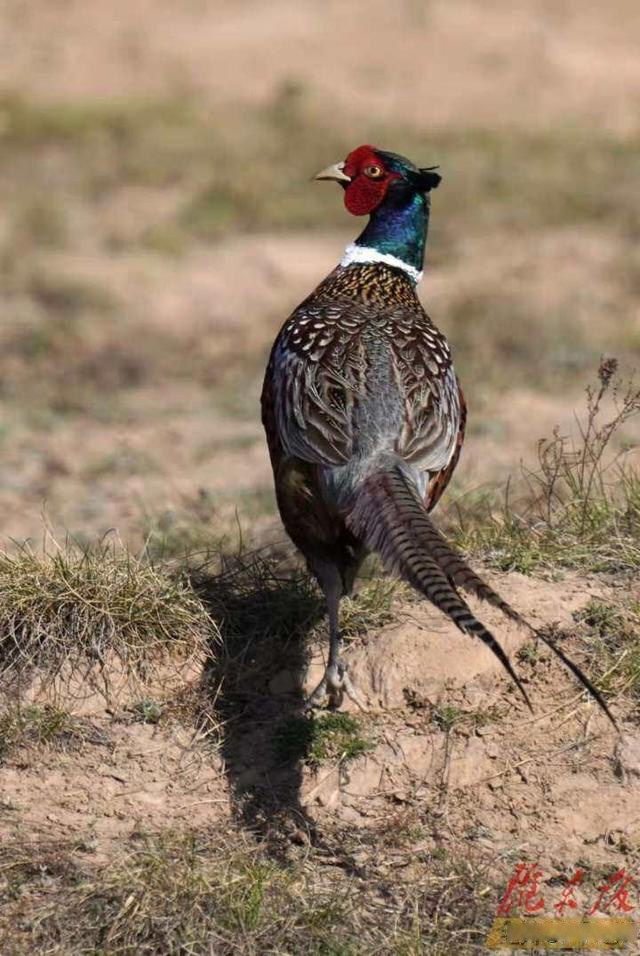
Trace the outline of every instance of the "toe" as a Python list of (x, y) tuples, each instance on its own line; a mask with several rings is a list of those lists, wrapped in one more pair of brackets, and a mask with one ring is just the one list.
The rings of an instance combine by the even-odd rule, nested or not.
[(347, 695), (364, 713), (368, 710), (367, 705), (363, 697), (350, 680), (349, 676), (345, 672), (343, 685), (344, 691)]

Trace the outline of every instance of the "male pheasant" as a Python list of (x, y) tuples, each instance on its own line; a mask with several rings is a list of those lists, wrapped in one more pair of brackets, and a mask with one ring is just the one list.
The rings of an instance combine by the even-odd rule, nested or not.
[[(314, 178), (339, 182), (347, 210), (357, 216), (370, 215), (368, 225), (354, 243), (348, 246), (337, 268), (297, 307), (276, 338), (266, 372), (261, 401), (279, 509), (285, 527), (323, 589), (328, 607), (330, 647), (325, 675), (309, 701), (316, 704), (327, 693), (331, 706), (340, 706), (345, 694), (362, 704), (340, 655), (339, 602), (349, 592), (364, 558), (372, 550), (450, 618), (465, 633), (479, 637), (501, 661), (529, 705), (525, 691), (501, 646), (471, 611), (458, 589), (486, 600), (520, 623), (529, 626), (448, 544), (428, 517), (456, 468), (464, 438), (466, 407), (445, 337), (428, 318), (415, 292), (422, 273), (430, 207), (429, 193), (442, 179), (432, 168), (419, 168), (402, 156), (364, 144)], [(599, 694), (577, 666), (540, 634), (609, 714)]]

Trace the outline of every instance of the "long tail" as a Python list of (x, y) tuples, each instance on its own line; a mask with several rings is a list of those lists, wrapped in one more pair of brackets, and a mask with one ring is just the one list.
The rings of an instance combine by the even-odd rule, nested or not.
[(398, 467), (369, 476), (361, 486), (356, 501), (346, 520), (348, 526), (369, 548), (378, 552), (389, 569), (397, 572), (450, 618), (461, 631), (477, 637), (493, 651), (518, 688), (528, 706), (532, 710), (528, 696), (503, 649), (493, 635), (476, 617), (458, 591), (458, 587), (497, 607), (507, 616), (530, 631), (551, 649), (590, 693), (616, 728), (617, 724), (602, 696), (578, 666), (543, 633), (535, 629), (470, 568), (461, 556), (453, 550), (433, 524), (415, 488)]

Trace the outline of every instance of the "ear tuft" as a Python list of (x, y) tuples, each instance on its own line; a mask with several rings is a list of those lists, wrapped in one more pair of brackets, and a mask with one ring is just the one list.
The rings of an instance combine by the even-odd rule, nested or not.
[(427, 192), (437, 187), (441, 181), (442, 177), (437, 173), (433, 171), (439, 167), (421, 168), (420, 170), (418, 180), (420, 189), (425, 192)]

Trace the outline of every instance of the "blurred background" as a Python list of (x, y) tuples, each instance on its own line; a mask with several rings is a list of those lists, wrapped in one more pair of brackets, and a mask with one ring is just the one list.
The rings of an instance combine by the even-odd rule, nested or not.
[(273, 0), (4, 0), (0, 10), (0, 259), (1, 291), (0, 524), (4, 539), (43, 541), (44, 529), (85, 543), (113, 528), (124, 541), (172, 554), (241, 532), (252, 540), (276, 524), (270, 472), (259, 421), (258, 399), (264, 362), (274, 335), (290, 311), (334, 265), (362, 224), (346, 215), (338, 189), (309, 181), (313, 173), (364, 141), (405, 154), (422, 165), (440, 164), (444, 182), (435, 194), (422, 302), (450, 339), (470, 407), (470, 432), (450, 501), (502, 484), (554, 426), (569, 430), (602, 354), (617, 356), (626, 375), (640, 360), (640, 190), (638, 186), (640, 91), (640, 6), (630, 0), (484, 0), (351, 1)]

